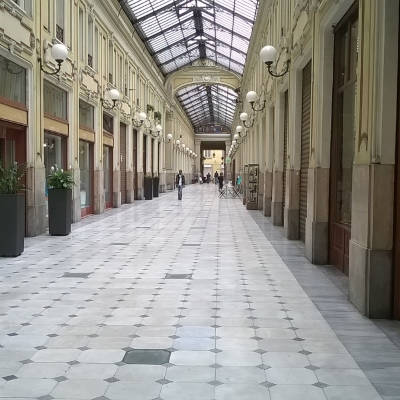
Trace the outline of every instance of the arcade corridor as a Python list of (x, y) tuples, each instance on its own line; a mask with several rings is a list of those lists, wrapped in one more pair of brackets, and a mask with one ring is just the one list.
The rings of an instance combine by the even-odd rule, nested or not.
[(400, 348), (373, 322), (360, 315), (337, 286), (330, 268), (313, 266), (303, 257), (302, 242), (284, 240), (281, 228), (275, 227), (257, 211), (246, 211), (240, 200), (218, 199), (215, 185), (194, 185), (185, 189), (182, 202), (177, 201), (175, 191), (150, 202), (136, 202), (97, 216), (91, 216), (74, 225), (72, 234), (66, 238), (39, 236), (27, 239), (25, 252), (17, 259), (0, 259), (0, 399), (34, 399), (186, 400), (343, 400), (399, 399)]

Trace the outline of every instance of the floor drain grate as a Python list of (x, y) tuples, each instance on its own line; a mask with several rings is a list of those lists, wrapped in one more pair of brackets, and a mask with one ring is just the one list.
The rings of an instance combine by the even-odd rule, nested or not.
[(165, 279), (192, 279), (192, 274), (173, 274), (167, 273), (165, 277)]
[(200, 244), (185, 243), (183, 243), (182, 246), (200, 246)]
[(130, 243), (117, 242), (113, 242), (115, 243), (110, 243), (111, 246), (128, 246), (129, 244)]
[(171, 352), (167, 350), (143, 349), (136, 349), (127, 351), (122, 361), (127, 364), (135, 364), (156, 365), (161, 365), (169, 362), (170, 358)]
[(88, 278), (91, 273), (73, 273), (67, 272), (61, 277), (74, 278)]

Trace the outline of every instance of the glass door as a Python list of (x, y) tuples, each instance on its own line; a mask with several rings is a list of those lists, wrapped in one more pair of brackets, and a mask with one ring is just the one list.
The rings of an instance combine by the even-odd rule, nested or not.
[(329, 232), (330, 236), (329, 251), (330, 263), (336, 266), (346, 274), (348, 274), (349, 258), (349, 242), (351, 234), (352, 172), (354, 153), (355, 127), (355, 109), (357, 76), (356, 75), (358, 35), (358, 9), (356, 4), (349, 11), (335, 29), (334, 68), (332, 130), (330, 179), (330, 215)]
[(109, 146), (103, 145), (103, 162), (104, 184), (104, 190), (105, 208), (112, 208), (112, 197), (113, 175), (112, 167), (113, 163), (113, 158), (112, 156), (113, 152), (113, 148)]
[(82, 217), (93, 213), (93, 144), (87, 141), (79, 140), (79, 155), (80, 177), (80, 192), (81, 214)]

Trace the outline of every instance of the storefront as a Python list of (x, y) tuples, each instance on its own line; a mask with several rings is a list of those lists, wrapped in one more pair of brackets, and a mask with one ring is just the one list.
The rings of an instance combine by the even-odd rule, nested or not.
[(121, 200), (121, 204), (125, 204), (127, 201), (127, 175), (126, 171), (127, 167), (126, 162), (127, 153), (126, 148), (126, 125), (121, 123), (120, 126), (120, 184)]
[(358, 26), (358, 8), (355, 4), (335, 27), (334, 58), (332, 125), (330, 180), (330, 210), (329, 233), (329, 262), (348, 275), (349, 265), (349, 242), (351, 234), (352, 184), (353, 162), (354, 158), (355, 116), (356, 84), (357, 80), (356, 68), (357, 62)]
[(93, 152), (93, 144), (87, 141), (83, 140), (79, 140), (79, 156), (80, 178), (80, 193), (81, 215), (83, 217), (93, 213), (93, 171), (94, 167)]
[(104, 195), (105, 207), (106, 209), (111, 208), (113, 204), (112, 199), (112, 194), (113, 172), (113, 167), (112, 169), (113, 161), (113, 149), (111, 146), (103, 145), (103, 162), (104, 184)]

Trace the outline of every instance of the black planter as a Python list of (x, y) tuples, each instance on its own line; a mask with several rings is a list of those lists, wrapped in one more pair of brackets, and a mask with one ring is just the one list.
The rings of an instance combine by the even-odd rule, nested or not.
[(48, 194), (48, 207), (49, 229), (49, 235), (57, 235), (64, 236), (70, 234), (71, 230), (72, 198), (72, 189), (49, 189)]
[(159, 197), (159, 178), (160, 177), (157, 176), (153, 177), (153, 197)]
[(25, 198), (24, 194), (0, 194), (0, 256), (13, 257), (19, 256), (24, 250), (25, 222)]
[(144, 179), (144, 194), (145, 200), (152, 200), (153, 196), (153, 179), (154, 178), (145, 176)]

